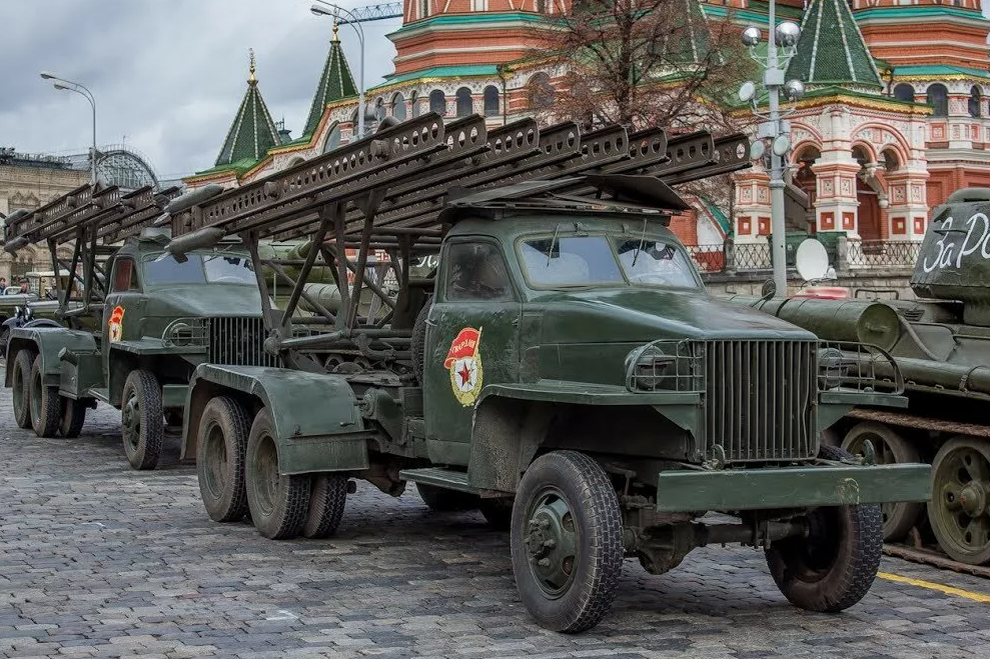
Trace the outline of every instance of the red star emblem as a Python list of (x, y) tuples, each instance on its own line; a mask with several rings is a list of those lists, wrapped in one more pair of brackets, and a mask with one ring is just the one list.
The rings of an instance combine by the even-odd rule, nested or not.
[(462, 381), (462, 386), (467, 384), (470, 379), (471, 372), (468, 368), (466, 363), (462, 363), (462, 368), (457, 374), (461, 377)]

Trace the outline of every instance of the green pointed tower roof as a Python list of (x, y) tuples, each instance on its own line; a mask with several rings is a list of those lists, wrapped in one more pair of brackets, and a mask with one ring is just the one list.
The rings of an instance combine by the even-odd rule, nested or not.
[(802, 20), (801, 31), (796, 53), (788, 66), (787, 78), (798, 78), (811, 86), (846, 85), (883, 89), (882, 81), (860, 31), (845, 0), (811, 0)]
[(329, 52), (319, 82), (303, 132), (303, 136), (311, 136), (319, 124), (327, 104), (350, 97), (358, 96), (358, 92), (346, 59), (341, 47), (338, 35), (339, 27), (335, 21), (333, 29), (333, 36)]
[(281, 144), (281, 138), (258, 88), (255, 73), (255, 62), (253, 50), (250, 50), (250, 62), (248, 88), (216, 161), (216, 166), (231, 165), (240, 161), (257, 161), (262, 159), (270, 149)]

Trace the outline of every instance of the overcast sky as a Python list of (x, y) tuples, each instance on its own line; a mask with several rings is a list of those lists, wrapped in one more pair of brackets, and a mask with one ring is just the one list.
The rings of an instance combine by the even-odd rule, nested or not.
[[(309, 10), (311, 0), (0, 0), (0, 144), (27, 153), (85, 152), (92, 139), (90, 106), (81, 95), (55, 90), (38, 76), (43, 69), (86, 85), (97, 99), (97, 138), (100, 145), (125, 143), (146, 155), (160, 177), (168, 178), (186, 175), (212, 166), (246, 88), (249, 46), (256, 51), (258, 84), (275, 121), (284, 118), (293, 138), (300, 136), (329, 46), (333, 20), (314, 16)], [(394, 47), (385, 35), (401, 26), (400, 18), (363, 24), (367, 43), (365, 82), (370, 87), (393, 69)], [(341, 26), (340, 36), (356, 81), (359, 75), (359, 46), (353, 27)], [(376, 3), (350, 0), (340, 5), (351, 8)]]

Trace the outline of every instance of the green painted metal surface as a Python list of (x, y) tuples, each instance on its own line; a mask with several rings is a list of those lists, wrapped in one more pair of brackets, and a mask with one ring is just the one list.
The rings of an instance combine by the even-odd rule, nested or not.
[(931, 467), (920, 464), (867, 466), (813, 466), (778, 468), (731, 469), (717, 471), (691, 470), (661, 472), (658, 478), (656, 509), (663, 512), (724, 511), (843, 505), (906, 501), (928, 501), (931, 497)]
[(796, 54), (787, 67), (787, 78), (796, 78), (810, 85), (850, 85), (880, 89), (884, 87), (879, 74), (846, 0), (813, 0), (805, 10)]

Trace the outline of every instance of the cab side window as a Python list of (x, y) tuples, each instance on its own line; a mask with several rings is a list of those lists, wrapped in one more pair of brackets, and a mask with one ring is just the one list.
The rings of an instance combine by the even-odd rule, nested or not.
[(120, 259), (115, 262), (114, 267), (113, 285), (112, 292), (125, 292), (139, 289), (138, 285), (136, 269), (134, 261), (129, 259)]
[(447, 301), (511, 301), (514, 297), (504, 259), (500, 251), (495, 245), (486, 243), (452, 243), (447, 246), (447, 265), (445, 279), (445, 295)]

